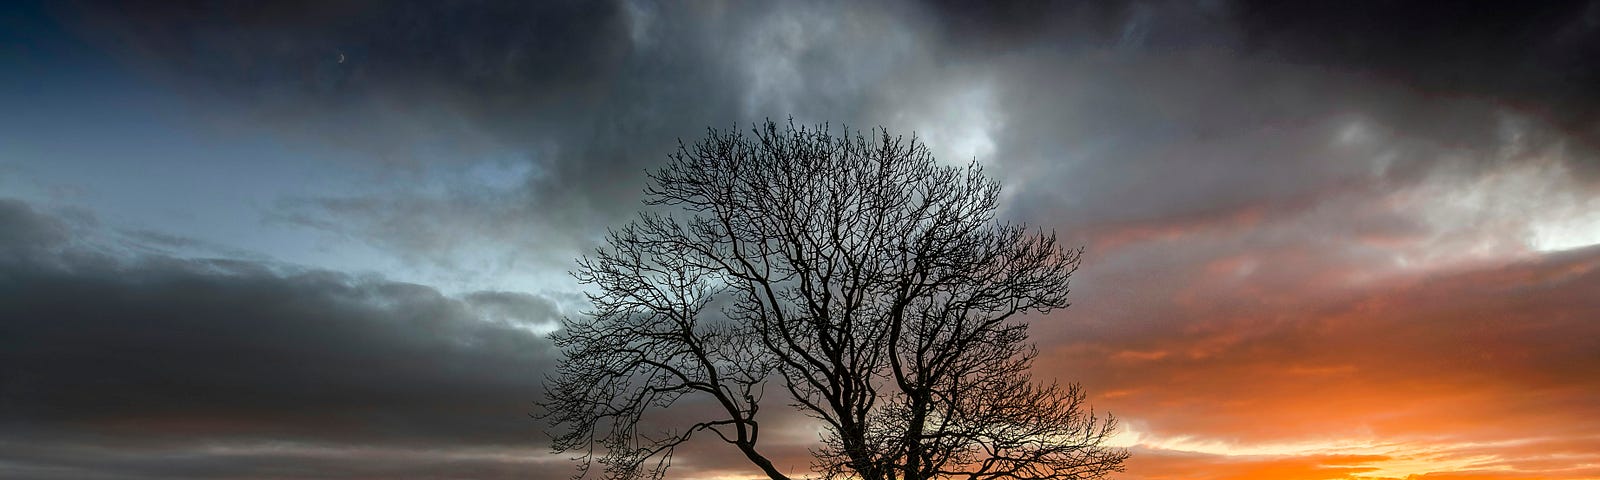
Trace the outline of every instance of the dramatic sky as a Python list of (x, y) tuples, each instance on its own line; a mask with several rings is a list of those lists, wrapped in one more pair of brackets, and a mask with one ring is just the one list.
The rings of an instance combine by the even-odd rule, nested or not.
[[(1082, 382), (1097, 409), (1122, 420), (1115, 442), (1134, 452), (1121, 479), (1600, 479), (1600, 2), (1169, 2), (973, 3), (625, 2), (9, 2), (0, 7), (0, 477), (25, 479), (306, 478), (565, 478), (572, 463), (549, 453), (541, 424), (529, 417), (556, 356), (546, 336), (560, 316), (582, 315), (581, 287), (566, 274), (603, 233), (636, 213), (646, 170), (710, 128), (746, 128), (767, 118), (914, 133), (950, 164), (978, 161), (1004, 185), (1003, 217), (1050, 229), (1087, 250), (1070, 309), (1032, 318), (1041, 378)], [(756, 472), (709, 442), (683, 451), (673, 478), (745, 478)], [(815, 433), (796, 421), (788, 433), (763, 439), (797, 473)]]

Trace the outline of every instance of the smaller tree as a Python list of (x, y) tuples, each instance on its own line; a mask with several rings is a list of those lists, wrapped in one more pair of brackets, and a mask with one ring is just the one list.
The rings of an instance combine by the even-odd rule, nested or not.
[[(940, 166), (921, 143), (886, 134), (833, 136), (825, 129), (781, 128), (769, 122), (749, 135), (712, 130), (707, 138), (672, 155), (667, 166), (652, 174), (646, 202), (671, 213), (645, 213), (636, 221), (609, 233), (606, 247), (580, 262), (576, 278), (595, 287), (589, 319), (567, 319), (554, 338), (564, 358), (548, 385), (545, 415), (557, 431), (555, 450), (581, 454), (585, 472), (597, 460), (608, 478), (662, 477), (674, 448), (704, 431), (731, 445), (771, 479), (788, 478), (759, 447), (762, 425), (757, 416), (770, 383), (787, 395), (785, 403), (819, 422), (825, 433), (815, 453), (814, 470), (827, 477), (885, 480), (950, 478), (981, 479), (1092, 479), (1120, 469), (1128, 453), (1103, 445), (1115, 422), (1094, 416), (1080, 387), (1035, 382), (1029, 371), (1037, 352), (1028, 342), (1023, 314), (1067, 307), (1068, 279), (1078, 266), (1081, 251), (1060, 247), (1054, 235), (995, 220), (1000, 188), (974, 164), (964, 168)], [(651, 422), (645, 415), (671, 407), (691, 395), (710, 407)]]

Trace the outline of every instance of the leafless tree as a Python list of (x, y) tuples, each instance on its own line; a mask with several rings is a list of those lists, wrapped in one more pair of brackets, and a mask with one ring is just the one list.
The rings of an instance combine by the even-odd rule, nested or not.
[[(637, 220), (608, 234), (607, 246), (581, 261), (575, 277), (592, 287), (590, 316), (566, 320), (554, 338), (565, 357), (549, 382), (544, 414), (556, 432), (554, 450), (580, 454), (585, 475), (598, 462), (606, 478), (662, 477), (675, 448), (700, 433), (730, 444), (773, 480), (789, 478), (757, 447), (763, 431), (757, 416), (766, 394), (781, 393), (784, 403), (819, 421), (825, 432), (813, 454), (813, 470), (824, 477), (881, 480), (950, 478), (981, 479), (1092, 479), (1120, 470), (1127, 451), (1104, 446), (1115, 422), (1095, 416), (1078, 386), (1038, 382), (1028, 373), (1036, 355), (1021, 314), (1067, 307), (1068, 280), (1078, 266), (1081, 250), (1062, 248), (1054, 235), (995, 219), (1001, 188), (974, 163), (964, 168), (939, 165), (923, 144), (884, 132), (831, 134), (826, 127), (798, 128), (767, 123), (746, 133), (714, 130), (694, 145), (681, 145), (664, 168), (651, 173), (646, 203), (652, 207)], [(695, 416), (675, 430), (646, 420), (688, 395), (701, 398), (695, 410), (673, 409), (673, 417)]]

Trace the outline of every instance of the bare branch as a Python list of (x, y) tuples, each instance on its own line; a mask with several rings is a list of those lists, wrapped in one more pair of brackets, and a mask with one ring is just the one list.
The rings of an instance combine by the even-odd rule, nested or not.
[[(1036, 352), (1027, 342), (1025, 315), (1067, 307), (1068, 281), (1080, 263), (1081, 250), (1060, 247), (1054, 234), (996, 221), (1000, 189), (976, 163), (963, 167), (941, 166), (917, 139), (892, 136), (882, 130), (833, 136), (828, 127), (800, 128), (768, 122), (747, 133), (711, 130), (701, 142), (679, 146), (666, 167), (650, 173), (647, 204), (675, 210), (673, 214), (647, 214), (607, 235), (607, 246), (580, 261), (576, 279), (592, 286), (593, 309), (584, 320), (567, 319), (555, 337), (566, 358), (550, 382), (546, 418), (558, 429), (555, 450), (580, 454), (585, 474), (593, 461), (605, 465), (605, 478), (661, 477), (675, 448), (705, 429), (734, 446), (771, 478), (787, 478), (757, 449), (757, 413), (767, 382), (780, 382), (791, 406), (820, 421), (827, 431), (813, 467), (822, 476), (873, 480), (947, 478), (1091, 479), (1119, 470), (1127, 452), (1103, 446), (1115, 423), (1088, 410), (1080, 387), (1037, 383), (1029, 373)], [(669, 408), (686, 396), (718, 406), (715, 418), (681, 419), (689, 423), (661, 434), (640, 431), (647, 412)]]

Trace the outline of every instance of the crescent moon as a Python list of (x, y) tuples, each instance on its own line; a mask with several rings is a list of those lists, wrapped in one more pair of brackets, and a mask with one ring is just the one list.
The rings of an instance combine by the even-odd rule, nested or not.
[(342, 53), (338, 53), (337, 63), (341, 63), (339, 64), (345, 63), (346, 59), (346, 56)]

